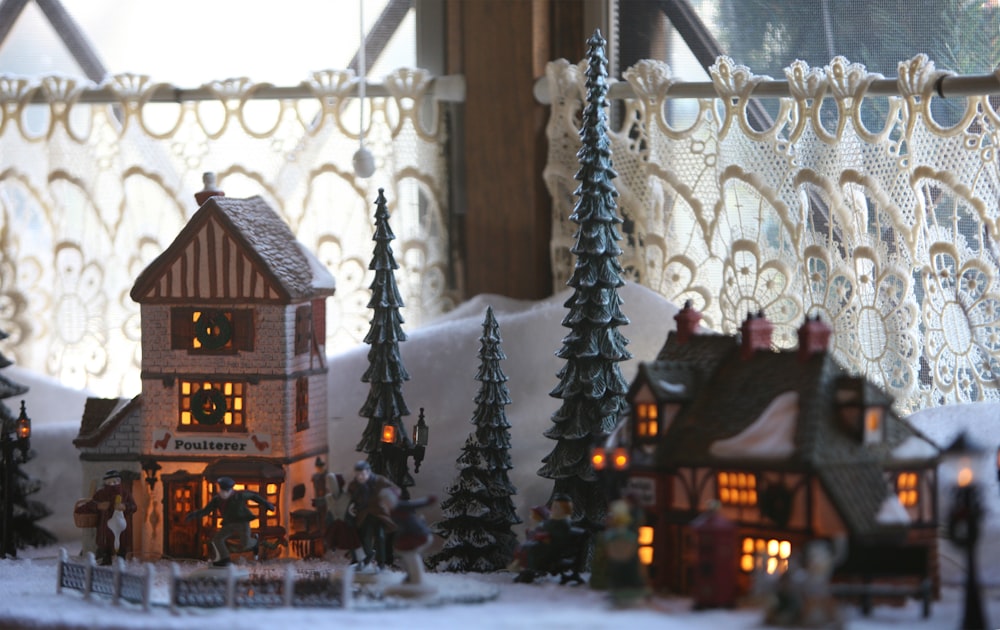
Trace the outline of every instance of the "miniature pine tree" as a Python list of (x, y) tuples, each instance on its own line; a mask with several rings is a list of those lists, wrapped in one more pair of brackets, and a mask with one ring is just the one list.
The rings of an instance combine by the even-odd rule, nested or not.
[(492, 308), (487, 307), (478, 355), (481, 361), (475, 378), (482, 384), (475, 398), (476, 407), (471, 422), (477, 427), (469, 436), (456, 464), (460, 471), (457, 479), (447, 491), (450, 497), (441, 504), (443, 520), (435, 525), (435, 531), (445, 539), (444, 548), (430, 559), (430, 564), (449, 571), (493, 572), (510, 565), (517, 542), (511, 527), (520, 522), (511, 498), (517, 492), (507, 474), (511, 468), (509, 423), (504, 408), (511, 403), (506, 383), (508, 379), (499, 363), (506, 358), (501, 346), (502, 340)]
[[(10, 552), (30, 546), (35, 547), (53, 543), (57, 540), (51, 533), (37, 525), (38, 521), (51, 514), (51, 510), (41, 502), (28, 498), (41, 488), (41, 482), (30, 478), (21, 468), (20, 452), (15, 450), (18, 454), (13, 456), (8, 465), (12, 467), (11, 476), (10, 500), (12, 505), (11, 542), (13, 546)], [(0, 374), (0, 400), (22, 395), (28, 391), (27, 387), (12, 381)], [(7, 407), (6, 403), (0, 402), (0, 422), (3, 430), (12, 433), (18, 417)], [(0, 352), (0, 370), (9, 366), (13, 363)], [(0, 474), (0, 498), (7, 489), (3, 488), (4, 477)], [(0, 340), (6, 339), (8, 335), (0, 330)], [(25, 457), (25, 461), (34, 455), (30, 450)], [(24, 412), (24, 402), (21, 400), (21, 411)], [(0, 548), (0, 555), (6, 552)]]
[[(360, 380), (370, 384), (368, 396), (359, 413), (369, 420), (356, 450), (366, 453), (373, 472), (385, 476), (402, 490), (404, 498), (408, 498), (408, 490), (414, 483), (407, 464), (407, 453), (412, 445), (401, 418), (409, 413), (402, 392), (402, 383), (410, 379), (402, 361), (398, 344), (407, 338), (400, 325), (404, 322), (398, 310), (404, 305), (395, 280), (394, 270), (398, 268), (390, 243), (395, 237), (388, 223), (389, 216), (384, 190), (380, 188), (376, 202), (374, 242), (374, 253), (368, 268), (376, 273), (370, 287), (372, 293), (368, 306), (373, 312), (370, 329), (364, 341), (371, 346), (368, 354), (369, 366)], [(382, 442), (385, 425), (394, 427), (395, 444), (389, 444)]]
[(610, 143), (607, 133), (607, 63), (604, 51), (605, 41), (598, 30), (588, 41), (587, 102), (582, 114), (581, 148), (577, 155), (581, 166), (574, 177), (580, 182), (574, 194), (579, 197), (569, 220), (579, 225), (571, 251), (577, 258), (574, 272), (568, 283), (575, 291), (565, 305), (569, 311), (561, 324), (570, 329), (557, 356), (567, 361), (558, 374), (559, 383), (549, 394), (564, 401), (552, 417), (553, 424), (544, 435), (556, 441), (555, 447), (544, 459), (538, 475), (554, 480), (553, 494), (566, 494), (574, 503), (574, 514), (584, 527), (595, 528), (603, 524), (607, 510), (607, 499), (591, 465), (589, 454), (592, 446), (614, 428), (624, 407), (627, 384), (621, 373), (619, 363), (632, 357), (625, 347), (628, 341), (617, 328), (629, 323), (620, 308), (622, 301), (616, 290), (622, 285), (618, 225), (622, 222), (616, 213), (617, 192), (611, 180), (617, 175), (612, 166)]

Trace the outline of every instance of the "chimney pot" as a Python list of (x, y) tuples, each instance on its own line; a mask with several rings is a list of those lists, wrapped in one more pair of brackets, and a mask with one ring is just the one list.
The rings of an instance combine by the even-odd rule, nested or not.
[(702, 317), (701, 313), (693, 308), (692, 301), (686, 300), (683, 309), (673, 316), (676, 323), (677, 343), (684, 344), (694, 335)]
[(771, 341), (773, 326), (761, 310), (756, 315), (749, 313), (741, 328), (742, 337), (741, 344), (741, 357), (745, 360), (751, 359), (757, 350), (767, 351), (771, 350)]
[(832, 333), (832, 328), (820, 319), (817, 313), (813, 318), (807, 317), (805, 322), (800, 327), (798, 331), (798, 356), (800, 361), (804, 362), (814, 355), (828, 351), (830, 337)]

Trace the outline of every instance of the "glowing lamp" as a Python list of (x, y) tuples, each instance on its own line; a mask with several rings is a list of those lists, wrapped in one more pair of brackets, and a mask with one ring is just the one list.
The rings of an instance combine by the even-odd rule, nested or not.
[(381, 442), (388, 444), (393, 444), (396, 439), (396, 428), (393, 424), (387, 423), (382, 426)]
[(607, 462), (607, 458), (605, 450), (603, 447), (595, 447), (592, 452), (591, 461), (593, 467), (595, 471), (601, 471), (605, 469)]
[(22, 459), (26, 460), (30, 447), (31, 421), (26, 413), (25, 402), (23, 399), (21, 402), (20, 414), (16, 420), (15, 427), (17, 438), (17, 445), (22, 453)]
[(629, 456), (627, 450), (623, 447), (619, 447), (615, 449), (612, 462), (615, 469), (619, 471), (624, 470), (628, 467), (629, 461)]

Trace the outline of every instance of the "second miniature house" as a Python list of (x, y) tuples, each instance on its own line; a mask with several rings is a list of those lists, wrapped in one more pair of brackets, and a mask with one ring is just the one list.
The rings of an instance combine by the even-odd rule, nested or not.
[[(215, 491), (214, 481), (223, 475), (233, 478), (240, 487), (258, 492), (279, 507), (275, 513), (261, 507), (250, 527), (265, 541), (284, 542), (292, 532), (291, 515), (299, 503), (308, 505), (305, 495), (317, 456), (327, 456), (327, 373), (325, 343), (325, 299), (334, 293), (334, 279), (318, 260), (297, 241), (287, 225), (261, 197), (237, 199), (214, 195), (203, 204), (169, 247), (142, 272), (130, 294), (140, 304), (142, 332), (141, 395), (130, 402), (89, 400), (78, 439), (85, 475), (92, 477), (111, 467), (145, 475), (148, 487), (132, 484), (132, 492), (145, 511), (135, 515), (137, 550), (145, 556), (206, 558), (207, 542), (218, 524), (210, 517), (187, 523), (184, 515), (206, 503)], [(158, 473), (163, 500), (155, 496)]]

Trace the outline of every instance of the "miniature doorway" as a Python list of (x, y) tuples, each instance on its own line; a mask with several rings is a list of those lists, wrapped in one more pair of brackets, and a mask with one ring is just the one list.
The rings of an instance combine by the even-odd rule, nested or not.
[(200, 519), (186, 521), (185, 516), (192, 511), (201, 507), (201, 476), (191, 474), (185, 471), (179, 472), (163, 476), (164, 488), (164, 506), (165, 524), (163, 553), (165, 557), (182, 558), (200, 558), (199, 537)]

